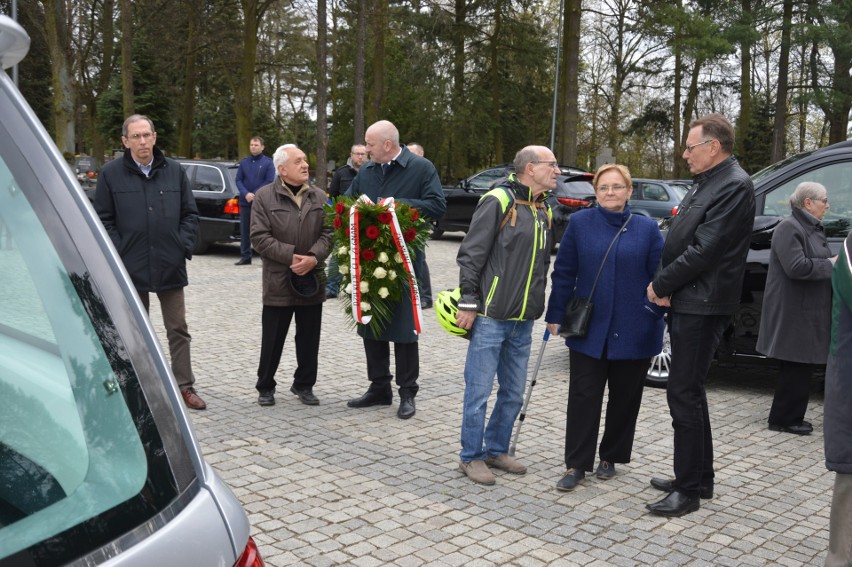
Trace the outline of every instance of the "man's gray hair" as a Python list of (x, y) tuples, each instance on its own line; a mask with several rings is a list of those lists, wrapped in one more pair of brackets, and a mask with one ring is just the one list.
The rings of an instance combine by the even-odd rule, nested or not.
[(156, 132), (152, 120), (146, 116), (141, 114), (133, 114), (126, 119), (123, 124), (122, 129), (122, 136), (127, 138), (128, 132), (128, 128), (129, 124), (140, 121), (147, 121), (151, 128), (152, 133)]
[(290, 148), (297, 148), (296, 144), (285, 144), (276, 149), (274, 153), (272, 158), (275, 170), (277, 174), (279, 166), (285, 166), (289, 158), (289, 154), (286, 150)]
[(806, 181), (799, 184), (794, 191), (790, 199), (790, 204), (793, 208), (802, 209), (804, 206), (805, 199), (810, 199), (814, 200), (823, 198), (827, 193), (826, 187), (819, 183)]
[(513, 163), (517, 174), (523, 173), (527, 164), (539, 160), (539, 153), (543, 146), (537, 146), (531, 145), (520, 149), (516, 154)]

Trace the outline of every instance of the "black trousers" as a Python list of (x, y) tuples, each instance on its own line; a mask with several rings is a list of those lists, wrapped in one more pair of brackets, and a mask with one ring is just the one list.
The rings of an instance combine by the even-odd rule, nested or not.
[[(417, 384), (419, 373), (419, 351), (417, 341), (408, 343), (393, 343), (394, 347), (396, 378), (400, 398), (412, 398), (416, 396), (419, 388)], [(390, 343), (386, 341), (380, 341), (363, 338), (367, 364), (368, 376), (371, 384), (368, 390), (379, 393), (391, 393), (391, 388), (390, 384), (394, 377), (390, 372)]]
[(318, 359), (322, 313), (322, 303), (316, 305), (283, 307), (263, 305), (262, 314), (262, 329), (261, 350), (256, 389), (261, 392), (274, 391), (276, 386), (275, 375), (279, 365), (291, 321), (295, 314), (296, 326), (295, 345), (297, 365), (294, 375), (293, 387), (298, 390), (311, 390), (315, 384), (317, 379)]
[(674, 458), (675, 488), (688, 496), (697, 497), (702, 486), (712, 486), (714, 477), (712, 435), (705, 389), (705, 383), (709, 368), (722, 335), (731, 320), (729, 315), (697, 315), (670, 313), (670, 332), (672, 351), (672, 362), (667, 388), (667, 398), (674, 430)]
[(809, 398), (810, 380), (816, 365), (779, 360), (779, 370), (775, 393), (769, 415), (768, 422), (775, 425), (800, 425), (804, 419), (807, 408)]
[(239, 209), (240, 223), (240, 233), (241, 237), (240, 244), (240, 255), (242, 260), (252, 260), (252, 251), (250, 237), (251, 209), (251, 205), (245, 206), (241, 205)]
[(570, 368), (565, 443), (565, 463), (567, 467), (585, 471), (593, 471), (594, 460), (605, 388), (608, 384), (609, 392), (603, 436), (599, 449), (600, 459), (613, 463), (630, 463), (636, 425), (642, 397), (645, 377), (650, 363), (650, 358), (635, 360), (617, 360), (597, 359), (571, 350), (569, 357)]

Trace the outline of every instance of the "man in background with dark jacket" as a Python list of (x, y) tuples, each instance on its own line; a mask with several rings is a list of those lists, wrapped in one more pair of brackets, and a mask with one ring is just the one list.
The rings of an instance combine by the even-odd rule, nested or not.
[[(367, 159), (366, 145), (356, 144), (351, 147), (350, 157), (345, 164), (335, 171), (329, 188), (328, 194), (331, 199), (337, 198), (346, 192), (360, 169)], [(326, 297), (329, 299), (338, 298), (341, 276), (336, 258), (332, 255), (329, 259), (326, 286)]]
[(263, 154), (264, 142), (260, 136), (256, 136), (250, 139), (250, 154), (240, 162), (236, 177), (236, 182), (239, 192), (240, 231), (241, 235), (240, 246), (240, 259), (235, 265), (251, 265), (252, 251), (250, 239), (250, 232), (252, 205), (256, 191), (260, 188), (273, 182), (275, 175), (275, 170), (272, 160)]
[(647, 289), (648, 299), (658, 305), (670, 307), (669, 323), (672, 352), (672, 362), (667, 388), (667, 398), (674, 430), (674, 479), (651, 479), (652, 486), (669, 493), (664, 499), (646, 506), (654, 514), (676, 518), (699, 509), (699, 497), (712, 498), (714, 482), (712, 434), (704, 385), (709, 368), (722, 335), (739, 303), (755, 208), (753, 183), (733, 156), (734, 131), (729, 121), (719, 114), (711, 114), (694, 121), (690, 126), (683, 155), (694, 177), (693, 186), (682, 201), (665, 240), (660, 269)]
[(825, 563), (826, 567), (852, 566), (852, 474), (852, 236), (848, 236), (835, 264), (832, 280), (833, 290), (832, 324), (830, 348), (825, 377), (824, 416), (824, 438), (826, 467), (836, 473), (832, 502), (830, 520), (829, 550)]
[[(486, 485), (496, 484), (489, 466), (514, 474), (524, 474), (527, 468), (508, 453), (513, 425), (522, 407), (533, 324), (544, 313), (547, 276), (550, 263), (550, 212), (545, 202), (546, 192), (555, 188), (560, 169), (552, 152), (544, 146), (526, 146), (514, 158), (515, 173), (481, 198), (472, 217), (470, 227), (458, 251), (457, 262), (460, 268), (461, 297), (458, 304), (457, 325), (472, 332), (464, 372), (465, 385), (459, 470), (475, 483)], [(486, 410), (496, 374), (499, 385), (496, 401), (486, 428)]]
[(190, 345), (191, 339), (185, 317), (184, 287), (188, 285), (186, 260), (191, 258), (198, 227), (198, 210), (186, 175), (179, 163), (168, 158), (156, 147), (156, 133), (152, 121), (144, 115), (135, 114), (126, 119), (122, 128), (122, 141), (127, 150), (122, 158), (113, 160), (102, 168), (97, 183), (94, 207), (119, 254), (145, 308), (149, 310), (149, 293), (156, 293), (160, 302), (164, 325), (166, 329), (173, 373), (187, 408), (201, 410), (207, 406), (194, 390), (195, 379), (191, 368)]

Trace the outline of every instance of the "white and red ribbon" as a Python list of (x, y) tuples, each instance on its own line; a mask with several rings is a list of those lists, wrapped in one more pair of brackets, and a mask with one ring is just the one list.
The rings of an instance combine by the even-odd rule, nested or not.
[[(372, 317), (362, 313), (361, 306), (361, 265), (359, 231), (360, 214), (357, 210), (359, 203), (372, 204), (371, 200), (365, 195), (361, 195), (355, 203), (350, 207), (349, 217), (350, 257), (350, 268), (352, 291), (352, 309), (353, 317), (357, 323), (368, 324)], [(419, 335), (421, 331), (422, 312), (419, 291), (412, 262), (397, 217), (393, 198), (386, 198), (379, 201), (379, 206), (386, 207), (392, 218), (390, 226), (392, 236), (398, 252), (403, 260), (411, 296), (414, 325), (414, 333)]]

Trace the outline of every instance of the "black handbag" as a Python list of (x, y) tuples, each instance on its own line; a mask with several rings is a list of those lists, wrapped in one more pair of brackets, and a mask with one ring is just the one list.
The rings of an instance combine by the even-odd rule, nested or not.
[(588, 324), (591, 316), (593, 305), (589, 298), (593, 297), (596, 286), (607, 258), (615, 243), (620, 236), (625, 230), (633, 215), (631, 214), (616, 234), (609, 246), (601, 262), (588, 298), (581, 298), (576, 295), (576, 284), (573, 294), (566, 307), (562, 322), (558, 331), (559, 336), (566, 338), (582, 338), (586, 336)]

